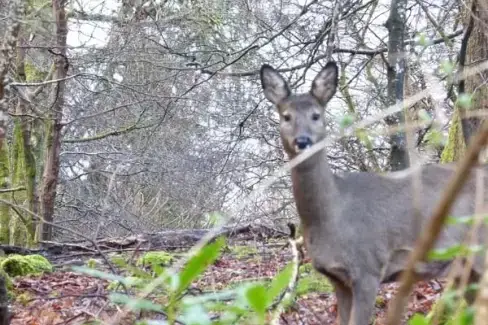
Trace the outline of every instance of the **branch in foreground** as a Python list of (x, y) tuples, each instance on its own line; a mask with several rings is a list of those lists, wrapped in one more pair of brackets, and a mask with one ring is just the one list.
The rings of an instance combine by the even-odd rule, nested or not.
[(441, 198), (440, 202), (437, 206), (429, 223), (421, 235), (414, 250), (411, 254), (405, 270), (400, 279), (401, 283), (397, 294), (388, 309), (387, 325), (399, 324), (410, 292), (413, 285), (417, 280), (417, 276), (415, 270), (419, 263), (425, 260), (429, 251), (430, 251), (442, 229), (448, 214), (450, 210), (469, 175), (473, 166), (477, 163), (479, 154), (486, 144), (488, 139), (488, 121), (485, 121), (469, 146), (465, 156), (460, 162), (455, 174), (452, 178)]
[(296, 238), (296, 233), (297, 233), (295, 225), (289, 222), (288, 226), (290, 230), (290, 234), (289, 243), (292, 251), (293, 261), (293, 269), (291, 278), (286, 289), (280, 296), (278, 300), (269, 308), (273, 311), (271, 323), (273, 325), (278, 325), (279, 323), (280, 316), (284, 309), (284, 303), (289, 300), (292, 296), (295, 290), (299, 277), (299, 269), (303, 262), (304, 255), (303, 250), (303, 237)]

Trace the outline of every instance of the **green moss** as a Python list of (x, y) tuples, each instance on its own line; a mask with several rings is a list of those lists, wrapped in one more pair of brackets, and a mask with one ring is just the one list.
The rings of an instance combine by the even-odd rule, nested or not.
[(376, 307), (381, 308), (385, 307), (386, 306), (386, 302), (385, 298), (381, 296), (377, 296), (376, 299), (375, 303)]
[(1, 268), (9, 275), (14, 277), (17, 276), (22, 276), (30, 274), (40, 274), (44, 272), (51, 272), (53, 268), (49, 261), (41, 255), (28, 255), (24, 256), (18, 255), (11, 255), (6, 258), (0, 263)]
[(30, 301), (34, 298), (29, 292), (23, 292), (15, 297), (15, 301), (20, 304), (24, 306), (27, 306)]
[[(148, 283), (148, 279), (142, 279), (138, 277), (131, 276), (125, 278), (125, 283), (127, 288), (134, 288), (141, 289), (145, 287)], [(118, 288), (122, 288), (121, 284), (119, 287), (119, 281), (111, 281), (107, 288), (109, 290), (115, 290)]]
[(150, 251), (152, 252), (147, 252), (137, 260), (137, 265), (142, 266), (147, 266), (151, 267), (156, 266), (167, 266), (173, 262), (174, 256), (164, 251)]
[(314, 269), (311, 263), (304, 263), (306, 264), (302, 264), (299, 268), (299, 273), (301, 274), (306, 273), (310, 273), (315, 270)]
[(2, 269), (0, 269), (0, 276), (3, 276), (5, 280), (5, 284), (8, 291), (12, 290), (13, 288), (13, 283), (9, 275)]
[[(32, 212), (33, 208), (34, 195), (32, 175), (27, 172), (30, 168), (25, 167), (29, 165), (26, 161), (26, 153), (31, 152), (27, 149), (26, 151), (21, 121), (18, 117), (14, 121), (13, 140), (10, 160), (11, 182), (13, 187), (27, 186), (28, 191), (17, 191), (11, 193), (11, 200), (16, 203), (24, 206)], [(11, 215), (9, 227), (10, 237), (10, 244), (29, 247), (33, 244), (35, 237), (35, 230), (33, 223), (32, 216), (21, 209), (10, 210)]]
[(234, 246), (231, 246), (230, 249), (231, 253), (235, 255), (238, 259), (244, 258), (253, 255), (258, 255), (258, 251), (256, 247), (243, 245), (238, 245)]
[(301, 296), (310, 293), (315, 292), (319, 293), (332, 292), (333, 288), (331, 284), (327, 278), (323, 275), (317, 272), (309, 262), (300, 266), (299, 270), (300, 276), (297, 284), (296, 293), (297, 296)]
[(463, 136), (461, 120), (459, 114), (459, 109), (455, 109), (451, 126), (449, 132), (447, 144), (444, 149), (441, 156), (441, 163), (447, 163), (457, 161), (464, 153), (466, 145), (465, 145)]
[(98, 263), (99, 262), (95, 259), (91, 258), (86, 261), (86, 266), (91, 269), (95, 269)]
[[(4, 189), (9, 187), (9, 149), (8, 145), (5, 140), (0, 151), (0, 188)], [(0, 203), (0, 243), (5, 244), (9, 244), (10, 232), (10, 207), (4, 203)], [(6, 193), (0, 194), (0, 198), (4, 200), (10, 200), (10, 194)]]
[(28, 82), (38, 82), (43, 81), (46, 77), (48, 73), (37, 69), (35, 65), (31, 63), (26, 61), (24, 66), (25, 70), (26, 80)]
[(115, 265), (119, 267), (125, 267), (127, 264), (126, 258), (122, 255), (116, 254), (112, 254), (114, 255), (109, 255), (109, 260)]

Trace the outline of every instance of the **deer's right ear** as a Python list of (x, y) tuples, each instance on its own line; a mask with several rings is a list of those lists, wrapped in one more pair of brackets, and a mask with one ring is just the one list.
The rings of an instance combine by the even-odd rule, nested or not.
[(264, 64), (260, 70), (260, 75), (262, 87), (266, 98), (271, 102), (276, 105), (288, 97), (291, 93), (287, 83), (281, 75), (272, 67), (270, 65)]
[(313, 81), (312, 86), (311, 93), (323, 106), (332, 98), (335, 93), (337, 89), (338, 83), (338, 68), (337, 64), (333, 61), (329, 61), (325, 66), (318, 74)]

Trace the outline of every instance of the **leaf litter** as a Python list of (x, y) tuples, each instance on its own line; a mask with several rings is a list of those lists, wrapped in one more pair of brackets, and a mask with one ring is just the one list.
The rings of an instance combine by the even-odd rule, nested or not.
[[(12, 325), (81, 325), (94, 320), (109, 321), (121, 308), (109, 302), (108, 281), (69, 271), (55, 271), (55, 272), (38, 276), (18, 277), (14, 279), (14, 298), (10, 307)], [(224, 252), (191, 286), (191, 294), (221, 290), (247, 282), (271, 280), (291, 259), (291, 254), (284, 247), (285, 243), (268, 245), (249, 240), (246, 244), (255, 248), (251, 254), (235, 254), (232, 250)], [(280, 324), (286, 325), (299, 324), (335, 324), (337, 316), (337, 304), (333, 293), (310, 292), (297, 298), (294, 304), (287, 308), (280, 318)], [(442, 292), (444, 282), (435, 280), (417, 283), (410, 297), (403, 321), (407, 325), (407, 320), (415, 313), (427, 314)], [(375, 324), (380, 325), (385, 323), (387, 307), (397, 291), (398, 284), (383, 284), (378, 293), (375, 308)], [(140, 315), (131, 312), (119, 324), (134, 324)], [(147, 318), (149, 313), (144, 314)]]

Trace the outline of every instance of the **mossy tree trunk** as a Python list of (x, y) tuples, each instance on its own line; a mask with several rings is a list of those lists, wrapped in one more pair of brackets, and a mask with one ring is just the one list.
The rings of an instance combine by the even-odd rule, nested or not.
[[(11, 168), (12, 185), (15, 187), (22, 187), (26, 189), (21, 192), (13, 192), (12, 197), (13, 203), (17, 205), (22, 205), (22, 209), (11, 209), (11, 244), (30, 246), (35, 242), (36, 224), (33, 214), (26, 211), (27, 210), (35, 214), (37, 212), (36, 183), (36, 162), (31, 143), (31, 131), (32, 119), (27, 113), (27, 103), (20, 98), (15, 112), (14, 123)], [(29, 82), (39, 81), (39, 71), (32, 65), (27, 62), (25, 56), (25, 50), (19, 47), (17, 62), (17, 76), (20, 81)]]
[[(29, 240), (28, 232), (26, 227), (29, 217), (22, 208), (27, 200), (25, 190), (21, 191), (16, 191), (11, 193), (11, 201), (16, 207), (11, 208), (10, 231), (10, 244), (22, 246), (28, 244)], [(11, 184), (14, 187), (24, 187), (24, 152), (23, 139), (19, 119), (15, 117), (14, 124), (10, 164)]]
[[(9, 151), (6, 141), (8, 113), (9, 110), (8, 101), (4, 98), (6, 85), (7, 76), (15, 56), (24, 8), (24, 2), (21, 0), (10, 0), (8, 8), (2, 8), (8, 10), (6, 25), (6, 30), (2, 32), (3, 39), (0, 40), (0, 48), (2, 49), (0, 52), (0, 177), (1, 187), (4, 191), (1, 195), (1, 199), (8, 200), (10, 193), (5, 191), (9, 184), (9, 178), (10, 174), (9, 169)], [(0, 207), (0, 238), (2, 243), (6, 243), (10, 237), (10, 209), (7, 204), (3, 203)]]
[[(449, 136), (448, 143), (442, 154), (441, 162), (452, 162), (458, 160), (463, 154), (466, 146), (469, 142), (471, 137), (475, 134), (482, 121), (479, 117), (461, 118), (467, 110), (484, 110), (488, 109), (488, 87), (482, 86), (488, 77), (488, 72), (485, 70), (468, 77), (463, 81), (458, 84), (458, 94), (462, 96), (464, 94), (472, 97), (469, 105), (463, 107), (456, 105), (452, 123), (449, 132)], [(466, 30), (463, 38), (459, 59), (461, 72), (465, 66), (475, 65), (488, 59), (488, 34), (486, 28), (486, 21), (488, 21), (488, 5), (482, 0), (472, 0), (470, 5), (466, 4), (463, 16)]]
[(448, 139), (447, 144), (444, 149), (441, 156), (441, 163), (447, 163), (456, 161), (463, 156), (466, 147), (465, 142), (463, 135), (463, 130), (461, 122), (460, 113), (458, 108), (455, 108), (455, 111), (453, 115), (451, 125), (449, 131)]
[[(471, 66), (484, 61), (488, 59), (488, 29), (485, 24), (488, 20), (488, 5), (485, 0), (472, 0), (471, 8), (467, 6), (464, 14), (464, 18), (467, 30), (467, 34), (465, 38), (467, 42), (465, 53), (460, 52), (460, 62), (463, 63), (461, 59), (465, 56), (464, 66)], [(484, 70), (466, 78), (465, 82), (460, 84), (459, 93), (465, 93), (471, 96), (471, 105), (466, 108), (461, 108), (461, 111), (468, 109), (484, 110), (488, 109), (488, 88), (485, 83), (488, 78), (488, 72)], [(470, 139), (476, 132), (484, 119), (478, 118), (462, 118), (463, 136), (466, 144), (468, 144)]]
[[(3, 189), (12, 188), (0, 194), (0, 198), (10, 203), (0, 203), (0, 239), (2, 243), (24, 246), (32, 246), (36, 241), (36, 220), (35, 216), (38, 212), (39, 203), (37, 193), (36, 178), (39, 159), (38, 150), (32, 144), (31, 138), (33, 133), (37, 135), (38, 131), (33, 128), (34, 123), (39, 124), (40, 119), (33, 117), (32, 112), (39, 112), (38, 108), (28, 105), (35, 105), (35, 97), (40, 93), (41, 87), (34, 92), (27, 88), (23, 92), (23, 96), (19, 96), (15, 109), (10, 109), (14, 114), (14, 126), (12, 132), (11, 144), (7, 147), (5, 143), (0, 152), (0, 182)], [(16, 79), (20, 82), (39, 82), (44, 80), (49, 73), (40, 71), (27, 57), (25, 46), (21, 46), (12, 51), (15, 56)], [(26, 12), (18, 11), (22, 15), (29, 15), (47, 6), (45, 1), (29, 0), (27, 4)], [(31, 26), (17, 31), (19, 42), (23, 45), (29, 45), (22, 37), (33, 31)]]
[[(11, 183), (13, 187), (21, 187), (25, 190), (13, 192), (11, 198), (13, 204), (22, 206), (20, 208), (14, 209), (10, 209), (10, 243), (25, 246), (30, 246), (35, 243), (36, 235), (36, 221), (34, 216), (37, 212), (38, 202), (36, 192), (36, 160), (31, 142), (31, 131), (33, 123), (33, 118), (28, 115), (29, 111), (28, 107), (29, 103), (19, 98), (15, 112), (13, 136), (11, 150), (10, 171)], [(17, 54), (17, 77), (20, 82), (38, 82), (43, 80), (46, 74), (42, 72), (26, 59), (25, 48), (19, 47)], [(24, 43), (22, 36), (19, 42)]]
[[(0, 202), (0, 243), (4, 244), (8, 244), (10, 237), (10, 209), (9, 205), (3, 202)], [(10, 183), (9, 180), (9, 149), (6, 142), (1, 146), (0, 153), (0, 188), (4, 190), (8, 188)], [(11, 198), (9, 193), (1, 193), (0, 196), (1, 199), (7, 201)]]

